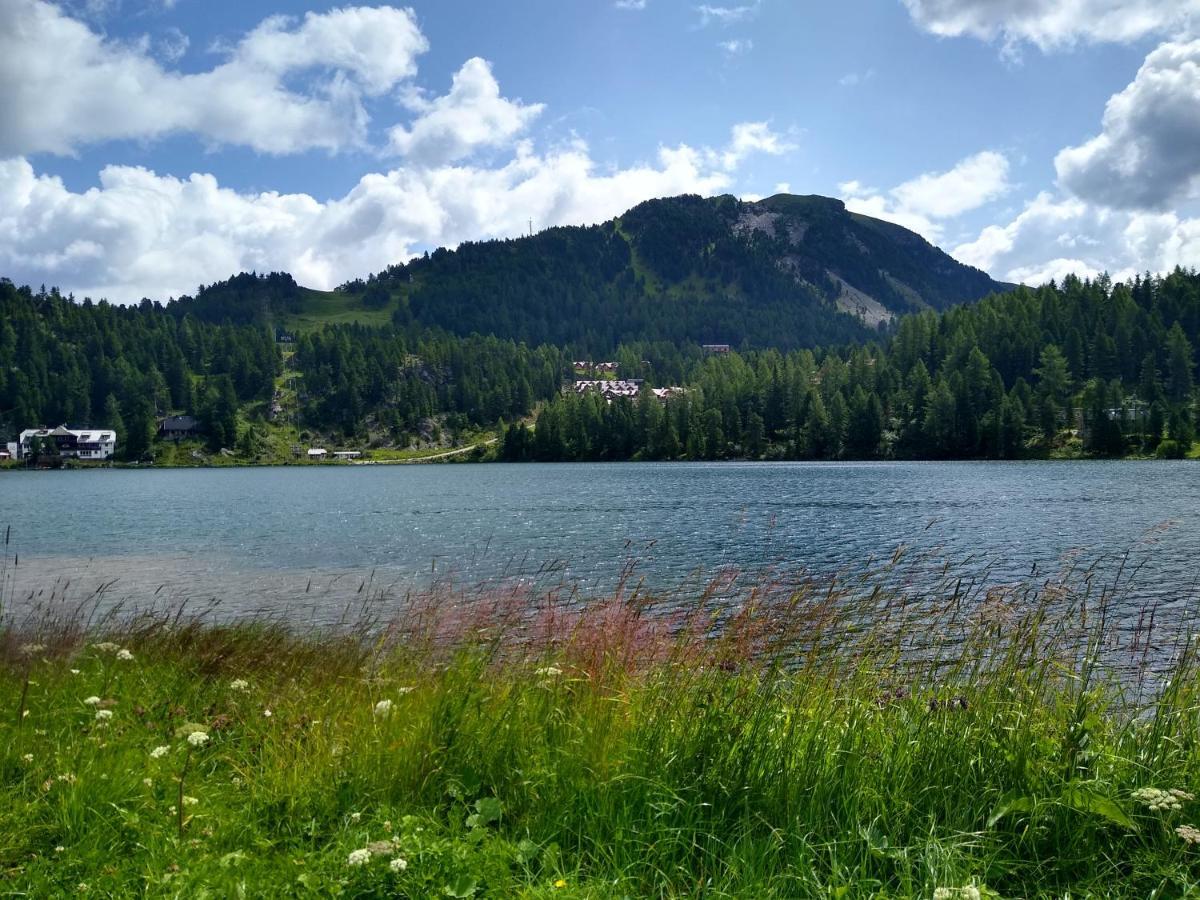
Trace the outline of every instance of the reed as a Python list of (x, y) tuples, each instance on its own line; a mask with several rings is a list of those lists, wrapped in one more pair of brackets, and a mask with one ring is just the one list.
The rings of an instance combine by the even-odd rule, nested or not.
[(210, 610), (139, 611), (57, 599), (7, 619), (0, 646), (0, 831), (0, 863), (7, 891), (32, 897), (84, 892), (99, 896), (894, 897), (1182, 896), (1200, 889), (1199, 703), (1190, 603), (1131, 610), (1126, 592), (1133, 567), (1075, 568), (1002, 586), (949, 565), (897, 556), (833, 578), (733, 573), (667, 593), (650, 592), (629, 573), (604, 597), (525, 584), (441, 585), (349, 611), (337, 628), (299, 631), (274, 618), (223, 621)]

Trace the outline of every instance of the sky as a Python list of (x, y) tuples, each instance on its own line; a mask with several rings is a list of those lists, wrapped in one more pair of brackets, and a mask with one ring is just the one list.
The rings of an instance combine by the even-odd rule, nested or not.
[(644, 199), (688, 193), (756, 199), (780, 192), (841, 197), (850, 209), (900, 223), (998, 279), (1030, 283), (1109, 272), (1114, 278), (1200, 265), (1200, 0), (737, 0), (707, 4), (666, 0), (423, 0), (410, 6), (330, 6), (280, 0), (0, 0), (0, 277), (121, 303), (178, 296), (241, 271), (289, 271), (305, 286), (328, 289), (440, 246), (610, 219)]

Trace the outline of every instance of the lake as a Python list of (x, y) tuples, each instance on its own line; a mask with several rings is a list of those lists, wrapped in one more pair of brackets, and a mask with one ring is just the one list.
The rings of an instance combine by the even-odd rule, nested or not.
[(901, 546), (937, 553), (966, 570), (1000, 581), (1058, 569), (1065, 559), (1091, 560), (1131, 551), (1139, 567), (1134, 590), (1137, 601), (1180, 605), (1191, 600), (1200, 551), (1200, 466), (1184, 461), (1182, 462), (739, 463), (363, 466), (149, 470), (13, 471), (0, 473), (0, 526), (12, 526), (7, 592), (10, 608), (56, 582), (60, 591), (78, 595), (106, 583), (109, 599), (177, 601), (218, 597), (232, 611), (304, 609), (303, 615), (322, 622), (362, 590), (398, 592), (449, 576), (467, 582), (496, 578), (567, 579), (596, 590), (610, 587), (627, 562), (652, 584), (673, 585), (730, 567), (753, 572), (804, 569), (818, 573), (852, 570)]

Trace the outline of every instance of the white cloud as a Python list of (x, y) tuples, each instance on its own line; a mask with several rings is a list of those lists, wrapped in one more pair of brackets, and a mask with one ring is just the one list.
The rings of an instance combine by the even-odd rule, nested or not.
[(43, 0), (6, 0), (0, 4), (0, 95), (6, 99), (0, 136), (0, 157), (42, 152), (69, 154), (82, 145), (116, 139), (148, 139), (186, 131), (218, 144), (242, 144), (267, 153), (288, 153), (315, 148), (337, 150), (364, 142), (367, 120), (361, 97), (382, 95), (416, 73), (416, 57), (428, 48), (410, 9), (351, 7), (320, 14), (309, 13), (300, 21), (278, 16), (267, 19), (227, 51), (228, 60), (208, 71), (189, 75), (163, 68), (143, 45), (128, 45), (110, 41)]
[(777, 156), (785, 154), (795, 149), (795, 144), (772, 130), (768, 122), (747, 122), (735, 125), (732, 131), (731, 140), (726, 149), (719, 154), (721, 165), (727, 170), (735, 169), (748, 156), (753, 153), (761, 153)]
[(175, 63), (185, 55), (190, 45), (190, 40), (186, 34), (176, 27), (171, 27), (166, 30), (156, 43), (157, 55), (168, 63)]
[(751, 51), (754, 45), (752, 39), (746, 38), (732, 39), (727, 41), (719, 42), (718, 45), (725, 53), (732, 57), (742, 55)]
[(418, 97), (410, 98), (410, 105), (421, 114), (411, 127), (397, 126), (390, 130), (391, 149), (418, 164), (440, 164), (465, 158), (478, 148), (504, 146), (525, 130), (544, 108), (541, 104), (524, 105), (519, 101), (510, 101), (500, 96), (500, 88), (487, 61), (477, 57), (468, 60), (454, 76), (450, 93), (429, 102)]
[(711, 24), (729, 25), (744, 21), (757, 15), (761, 5), (761, 0), (756, 0), (752, 3), (735, 6), (725, 6), (703, 5), (697, 6), (696, 10), (700, 18), (699, 23), (700, 27), (705, 27)]
[(941, 222), (980, 207), (1006, 193), (1010, 186), (1007, 179), (1010, 164), (1003, 154), (993, 151), (985, 151), (961, 160), (952, 170), (940, 173), (926, 173), (892, 188), (886, 194), (855, 181), (843, 182), (839, 187), (848, 208), (852, 211), (894, 222), (917, 232), (934, 242), (940, 239), (942, 232)]
[(1101, 133), (1080, 146), (1063, 149), (1054, 162), (1060, 183), (1082, 199), (1120, 208), (1160, 209), (1195, 194), (1200, 186), (1200, 39), (1189, 42), (1163, 44), (1149, 54), (1131, 84), (1107, 101)]
[(1170, 34), (1200, 20), (1200, 0), (902, 0), (918, 25), (933, 33), (945, 36), (970, 36), (989, 41), (999, 39), (1010, 46), (1026, 40), (1044, 50), (1070, 45), (1080, 42), (1127, 42), (1149, 35)]
[(647, 0), (615, 0), (614, 7), (618, 9), (639, 11), (645, 9), (647, 4)]
[(1084, 277), (1106, 271), (1119, 280), (1145, 271), (1164, 272), (1179, 266), (1191, 267), (1200, 264), (1200, 219), (1182, 217), (1173, 213), (1128, 212), (1097, 207), (1076, 198), (1062, 198), (1045, 191), (1032, 200), (1009, 224), (986, 227), (975, 240), (956, 247), (951, 254), (961, 261), (986, 270), (998, 279), (1036, 284), (1071, 273)]
[(601, 222), (651, 197), (693, 193), (710, 195), (730, 189), (733, 179), (726, 160), (742, 161), (751, 152), (773, 152), (778, 140), (757, 124), (736, 127), (726, 151), (681, 146), (659, 149), (656, 161), (613, 170), (600, 168), (580, 142), (541, 155), (522, 142), (507, 163), (494, 169), (475, 165), (411, 166), (365, 175), (345, 196), (322, 203), (307, 194), (241, 193), (221, 186), (213, 175), (195, 174), (185, 179), (161, 175), (140, 167), (110, 166), (101, 171), (99, 187), (81, 192), (70, 191), (57, 177), (39, 174), (24, 157), (0, 161), (0, 270), (15, 280), (58, 285), (74, 293), (126, 303), (147, 296), (161, 300), (242, 270), (288, 270), (303, 284), (323, 289), (399, 262), (424, 249), (478, 239), (522, 234), (530, 217), (540, 226)]

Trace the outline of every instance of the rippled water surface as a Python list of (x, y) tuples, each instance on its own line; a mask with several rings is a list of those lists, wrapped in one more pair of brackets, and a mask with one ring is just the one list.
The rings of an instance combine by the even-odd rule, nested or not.
[(0, 525), (10, 524), (19, 566), (9, 570), (10, 592), (27, 594), (59, 578), (78, 590), (114, 579), (113, 596), (218, 597), (253, 608), (285, 603), (300, 593), (331, 598), (351, 596), (369, 579), (372, 587), (400, 589), (451, 571), (464, 580), (533, 574), (546, 568), (586, 584), (608, 584), (629, 559), (652, 583), (673, 584), (699, 569), (800, 569), (827, 573), (890, 555), (898, 545), (938, 550), (948, 559), (1001, 580), (1056, 568), (1078, 550), (1084, 560), (1134, 550), (1140, 596), (1181, 600), (1190, 595), (1200, 559), (1200, 465), (1183, 462), (1034, 462), (1001, 463), (460, 465), (32, 472), (0, 472)]

